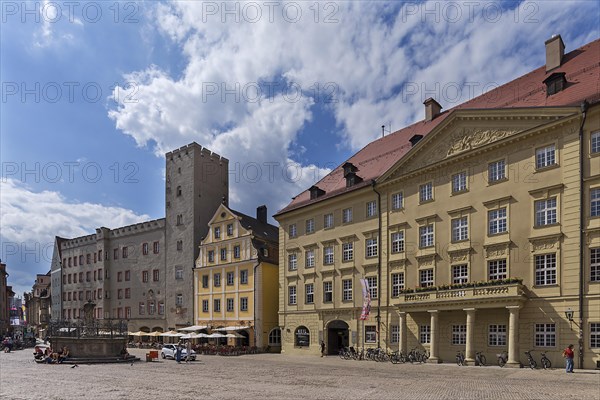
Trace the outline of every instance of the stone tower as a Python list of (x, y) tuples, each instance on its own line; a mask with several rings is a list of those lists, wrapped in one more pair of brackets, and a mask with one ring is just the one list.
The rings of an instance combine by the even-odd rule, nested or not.
[(166, 154), (166, 225), (165, 229), (166, 237), (166, 296), (165, 312), (169, 329), (194, 324), (193, 274), (192, 270), (199, 253), (200, 240), (207, 234), (208, 222), (220, 204), (228, 201), (228, 160), (216, 154), (194, 142)]

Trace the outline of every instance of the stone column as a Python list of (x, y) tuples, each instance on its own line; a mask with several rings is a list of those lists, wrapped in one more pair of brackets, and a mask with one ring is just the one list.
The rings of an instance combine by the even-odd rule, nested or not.
[(519, 347), (519, 314), (520, 306), (508, 306), (506, 307), (509, 311), (508, 342), (508, 360), (505, 367), (513, 367), (520, 368)]
[(439, 312), (440, 311), (436, 310), (429, 311), (431, 320), (430, 321), (430, 330), (431, 328), (430, 337), (430, 356), (427, 362), (432, 363), (440, 363), (441, 361), (438, 355), (438, 328)]
[(399, 312), (399, 331), (400, 335), (399, 342), (399, 349), (402, 353), (406, 354), (407, 352), (407, 321), (406, 323), (407, 313), (405, 312)]
[(465, 360), (467, 363), (467, 365), (473, 364), (474, 366), (475, 360), (474, 335), (475, 325), (475, 308), (463, 309), (467, 312), (466, 327), (466, 343)]

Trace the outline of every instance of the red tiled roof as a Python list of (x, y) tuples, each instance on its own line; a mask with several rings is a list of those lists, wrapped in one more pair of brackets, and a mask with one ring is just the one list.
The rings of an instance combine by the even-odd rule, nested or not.
[[(547, 73), (544, 65), (510, 82), (443, 112), (431, 121), (420, 121), (370, 143), (339, 166), (315, 185), (327, 193), (311, 201), (309, 191), (306, 190), (294, 198), (286, 207), (279, 211), (277, 215), (345, 193), (365, 186), (382, 175), (407, 153), (411, 147), (409, 139), (416, 134), (425, 136), (456, 110), (473, 109), (490, 109), (571, 106), (577, 106), (584, 100), (593, 103), (600, 101), (600, 38), (566, 54), (563, 58), (561, 66)], [(546, 96), (546, 88), (543, 82), (549, 75), (556, 72), (564, 72), (568, 83), (564, 90), (551, 96)], [(357, 175), (363, 179), (362, 183), (346, 188), (342, 165), (348, 161), (358, 168)]]

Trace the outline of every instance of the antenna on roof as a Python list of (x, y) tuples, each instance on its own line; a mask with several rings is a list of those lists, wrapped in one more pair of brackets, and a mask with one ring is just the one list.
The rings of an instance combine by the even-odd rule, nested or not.
[(391, 133), (391, 121), (390, 123), (390, 129), (385, 130), (385, 125), (383, 125), (381, 126), (382, 130), (382, 137), (384, 137), (386, 132)]

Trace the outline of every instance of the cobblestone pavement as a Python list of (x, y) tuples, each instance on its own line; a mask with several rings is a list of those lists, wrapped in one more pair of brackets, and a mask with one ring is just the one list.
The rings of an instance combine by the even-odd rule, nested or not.
[[(600, 373), (596, 371), (578, 371), (574, 374), (566, 374), (563, 369), (548, 370), (502, 369), (496, 366), (482, 367), (459, 367), (453, 364), (419, 365), (348, 361), (336, 357), (286, 356), (275, 354), (248, 355), (236, 357), (200, 356), (197, 362), (179, 364), (171, 360), (148, 363), (143, 361), (132, 364), (81, 365), (76, 368), (66, 365), (51, 365), (35, 364), (31, 349), (0, 354), (0, 399), (136, 399), (276, 399), (493, 399), (593, 399), (600, 400)], [(131, 353), (142, 358), (146, 350), (133, 349)]]

